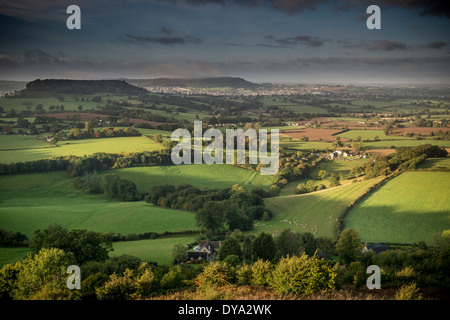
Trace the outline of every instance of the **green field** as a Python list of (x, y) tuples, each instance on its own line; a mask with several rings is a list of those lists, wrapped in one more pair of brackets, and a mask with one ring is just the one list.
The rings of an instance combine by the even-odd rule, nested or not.
[(21, 261), (26, 255), (31, 253), (31, 251), (26, 247), (8, 247), (0, 246), (0, 269), (4, 264), (14, 263), (17, 261)]
[[(144, 136), (139, 137), (126, 137), (108, 138), (96, 139), (68, 140), (58, 142), (56, 147), (46, 148), (40, 148), (13, 150), (12, 151), (6, 150), (0, 151), (0, 163), (20, 162), (43, 159), (61, 156), (66, 156), (70, 155), (81, 156), (92, 154), (98, 152), (115, 153), (130, 152), (138, 152), (160, 150), (162, 146), (154, 143), (152, 140)], [(5, 136), (9, 138), (15, 139), (15, 136)], [(5, 142), (5, 145), (9, 145), (13, 142)]]
[(181, 237), (161, 238), (157, 239), (133, 241), (115, 242), (113, 245), (114, 251), (110, 252), (110, 257), (120, 256), (121, 255), (126, 254), (134, 256), (146, 261), (156, 262), (163, 265), (171, 265), (173, 261), (172, 251), (175, 244), (182, 244), (184, 245), (195, 242), (196, 236), (179, 236)]
[(69, 229), (85, 229), (98, 232), (107, 232), (111, 231), (123, 234), (134, 233), (174, 231), (197, 230), (194, 213), (178, 210), (166, 209), (154, 206), (143, 201), (135, 202), (121, 202), (107, 199), (104, 195), (86, 195), (75, 189), (66, 172), (52, 172), (0, 177), (0, 226), (6, 230), (24, 232), (28, 237), (32, 236), (33, 231), (38, 228), (43, 228), (53, 223), (57, 223)]
[(259, 172), (225, 164), (217, 164), (207, 165), (202, 165), (157, 166), (128, 168), (111, 170), (104, 173), (115, 173), (120, 174), (121, 178), (133, 181), (137, 186), (139, 191), (146, 192), (151, 185), (159, 185), (167, 183), (175, 185), (186, 184), (191, 184), (200, 188), (227, 188), (237, 184), (249, 189), (257, 187), (268, 189), (272, 181), (272, 176), (267, 175), (263, 175)]
[(450, 228), (450, 172), (406, 172), (390, 181), (351, 210), (346, 220), (346, 227), (359, 230), (362, 241), (377, 242), (410, 243), (422, 241), (428, 242), (432, 234)]
[(419, 168), (426, 169), (443, 169), (450, 170), (450, 157), (446, 157), (448, 158), (440, 158), (426, 159), (426, 161), (419, 166)]
[(343, 138), (351, 139), (356, 141), (360, 136), (362, 140), (374, 140), (376, 136), (377, 138), (381, 140), (408, 140), (412, 138), (407, 138), (400, 136), (386, 136), (382, 130), (349, 130), (349, 131), (336, 135)]
[(393, 141), (382, 141), (368, 142), (364, 142), (364, 147), (375, 148), (373, 149), (386, 148), (390, 148), (390, 146), (399, 147), (410, 147), (419, 145), (428, 144), (435, 145), (447, 148), (450, 148), (450, 140), (397, 140)]
[(334, 239), (337, 222), (338, 218), (349, 204), (356, 199), (370, 187), (383, 178), (379, 177), (370, 180), (359, 182), (302, 195), (281, 196), (272, 198), (265, 199), (265, 204), (274, 214), (273, 218), (268, 221), (255, 222), (254, 227), (249, 233), (255, 235), (263, 231), (276, 235), (284, 229), (291, 229), (302, 233), (306, 232), (310, 232), (317, 237), (322, 236)]
[(332, 147), (332, 143), (326, 142), (313, 141), (303, 142), (297, 142), (293, 139), (291, 139), (295, 142), (280, 142), (280, 146), (286, 150), (290, 150), (299, 151), (297, 150), (304, 151), (320, 150), (335, 149)]
[(0, 135), (0, 151), (7, 151), (23, 149), (49, 148), (53, 146), (42, 138), (36, 135)]

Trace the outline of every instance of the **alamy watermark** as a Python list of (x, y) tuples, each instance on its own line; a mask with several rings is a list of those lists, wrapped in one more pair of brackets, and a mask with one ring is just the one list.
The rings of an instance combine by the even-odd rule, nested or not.
[(66, 273), (70, 274), (70, 275), (67, 280), (67, 288), (71, 290), (76, 289), (81, 289), (81, 274), (80, 267), (76, 265), (71, 265), (66, 269)]
[[(179, 128), (172, 133), (171, 140), (179, 143), (172, 149), (171, 158), (174, 164), (200, 164), (204, 163), (209, 164), (224, 164), (224, 143), (225, 141), (225, 164), (246, 164), (247, 151), (248, 155), (249, 164), (257, 164), (261, 163), (263, 165), (260, 170), (262, 175), (273, 175), (277, 173), (279, 168), (279, 129), (271, 129), (270, 137), (266, 129), (259, 129), (258, 131), (252, 128), (246, 130), (240, 129), (226, 129), (226, 137), (224, 141), (223, 134), (220, 130), (213, 128), (207, 130), (203, 133), (202, 121), (194, 121), (193, 139), (189, 130)], [(203, 141), (210, 141), (210, 144), (203, 148)], [(246, 144), (248, 144), (248, 150), (246, 150)]]

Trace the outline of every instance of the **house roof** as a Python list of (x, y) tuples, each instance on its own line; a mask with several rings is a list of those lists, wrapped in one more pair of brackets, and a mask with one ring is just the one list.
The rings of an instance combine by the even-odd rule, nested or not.
[(203, 248), (205, 248), (210, 251), (215, 251), (219, 250), (220, 247), (222, 243), (221, 241), (201, 241), (200, 244), (200, 249)]

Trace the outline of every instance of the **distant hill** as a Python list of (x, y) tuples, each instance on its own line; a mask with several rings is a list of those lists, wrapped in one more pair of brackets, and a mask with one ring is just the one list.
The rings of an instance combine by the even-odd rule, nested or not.
[(74, 80), (56, 79), (40, 80), (38, 79), (26, 84), (26, 88), (18, 93), (18, 96), (23, 97), (53, 96), (57, 94), (84, 94), (107, 93), (118, 95), (135, 95), (148, 93), (145, 89), (134, 86), (122, 80)]
[(3, 94), (9, 93), (20, 90), (24, 89), (26, 85), (26, 82), (20, 81), (16, 81), (0, 80), (0, 95), (5, 95)]
[(232, 88), (246, 88), (251, 89), (256, 88), (259, 86), (244, 79), (235, 77), (214, 77), (210, 78), (177, 79), (169, 78), (143, 79), (130, 79), (126, 81), (140, 87), (171, 87), (194, 88), (219, 88), (223, 87)]

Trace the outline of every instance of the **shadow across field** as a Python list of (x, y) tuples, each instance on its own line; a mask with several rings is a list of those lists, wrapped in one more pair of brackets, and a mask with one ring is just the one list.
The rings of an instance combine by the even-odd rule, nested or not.
[(450, 229), (450, 211), (428, 209), (419, 207), (415, 210), (410, 209), (406, 210), (400, 205), (382, 206), (365, 206), (364, 201), (359, 205), (355, 206), (348, 214), (345, 221), (345, 227), (355, 229), (359, 231), (362, 242), (377, 242), (407, 244), (417, 243), (422, 241), (428, 243), (432, 235), (443, 230)]

